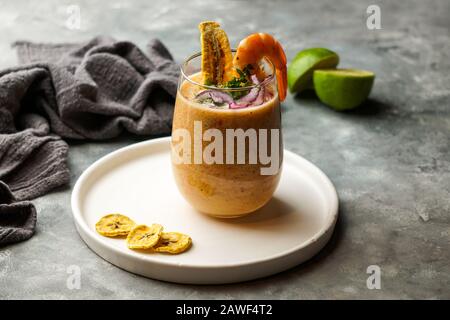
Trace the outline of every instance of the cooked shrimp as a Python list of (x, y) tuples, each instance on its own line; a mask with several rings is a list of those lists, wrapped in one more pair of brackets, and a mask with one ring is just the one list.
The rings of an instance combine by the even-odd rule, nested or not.
[(242, 40), (239, 45), (233, 61), (234, 66), (241, 69), (245, 68), (249, 64), (253, 66), (253, 70), (257, 70), (256, 65), (262, 58), (266, 57), (274, 65), (277, 79), (279, 97), (282, 102), (285, 99), (287, 91), (287, 70), (286, 66), (287, 62), (285, 53), (280, 43), (269, 34), (263, 33), (254, 33)]

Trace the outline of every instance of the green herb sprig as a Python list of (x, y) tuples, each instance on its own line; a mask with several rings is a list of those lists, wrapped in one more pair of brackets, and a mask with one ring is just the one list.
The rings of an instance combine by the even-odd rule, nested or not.
[[(251, 71), (252, 67), (251, 65), (247, 65), (243, 70), (236, 68), (236, 70), (239, 75), (239, 77), (235, 77), (231, 80), (224, 84), (222, 87), (227, 88), (240, 88), (250, 86), (253, 84), (250, 79)], [(230, 93), (234, 100), (236, 100), (248, 94), (249, 90), (243, 90), (241, 91), (230, 91)]]

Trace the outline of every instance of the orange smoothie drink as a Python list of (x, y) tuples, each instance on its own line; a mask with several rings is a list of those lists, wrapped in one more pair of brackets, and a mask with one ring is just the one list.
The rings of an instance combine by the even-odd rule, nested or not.
[[(172, 164), (175, 181), (181, 193), (188, 202), (199, 211), (212, 216), (228, 218), (242, 216), (255, 211), (265, 205), (271, 198), (278, 184), (280, 178), (283, 154), (281, 127), (280, 96), (285, 97), (285, 92), (280, 94), (279, 69), (270, 57), (262, 56), (253, 61), (238, 50), (242, 47), (242, 41), (234, 55), (229, 48), (228, 39), (223, 38), (224, 32), (214, 23), (206, 21), (207, 27), (200, 25), (202, 36), (202, 52), (189, 58), (182, 66), (175, 107), (172, 130)], [(211, 49), (204, 49), (213, 39), (221, 51), (211, 56)], [(239, 59), (245, 61), (245, 66), (239, 65)]]

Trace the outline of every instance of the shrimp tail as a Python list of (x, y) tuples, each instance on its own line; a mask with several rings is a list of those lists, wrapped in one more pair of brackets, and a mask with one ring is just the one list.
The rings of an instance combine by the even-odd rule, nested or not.
[(258, 62), (264, 57), (271, 61), (275, 68), (276, 77), (278, 86), (278, 91), (280, 102), (285, 100), (287, 92), (287, 66), (286, 68), (287, 61), (285, 53), (281, 45), (274, 37), (269, 34), (263, 33), (254, 33), (241, 41), (237, 49), (237, 51), (233, 61), (234, 67), (241, 68), (249, 65), (256, 66), (253, 68), (258, 74)]
[(285, 65), (280, 68), (276, 68), (276, 75), (278, 87), (278, 92), (280, 101), (284, 101), (286, 97), (287, 91), (287, 70), (286, 65)]
[(279, 42), (275, 40), (278, 53), (277, 55), (278, 59), (277, 58), (278, 62), (276, 65), (276, 72), (278, 87), (280, 101), (284, 101), (286, 97), (287, 93), (287, 60), (286, 55), (283, 49), (283, 48)]

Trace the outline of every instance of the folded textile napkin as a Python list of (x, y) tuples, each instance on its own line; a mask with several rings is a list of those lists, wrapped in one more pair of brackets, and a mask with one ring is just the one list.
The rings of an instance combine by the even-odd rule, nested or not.
[(36, 216), (36, 211), (31, 203), (25, 201), (45, 194), (52, 189), (69, 182), (69, 171), (67, 166), (68, 144), (62, 139), (99, 140), (116, 137), (124, 131), (140, 135), (158, 135), (170, 133), (174, 99), (176, 94), (179, 69), (166, 47), (159, 40), (152, 40), (147, 47), (147, 56), (134, 44), (105, 37), (98, 37), (84, 44), (37, 44), (18, 41), (15, 45), (21, 66), (0, 71), (0, 245), (27, 239), (33, 235)]

